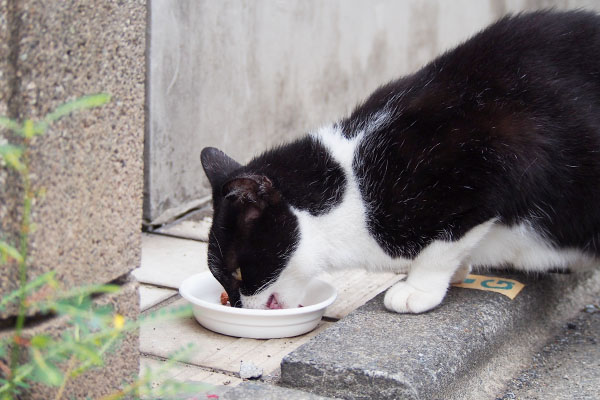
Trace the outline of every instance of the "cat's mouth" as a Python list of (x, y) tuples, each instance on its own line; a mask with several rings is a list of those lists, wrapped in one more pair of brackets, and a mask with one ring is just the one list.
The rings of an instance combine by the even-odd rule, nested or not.
[[(266, 304), (267, 309), (283, 309), (285, 308), (284, 304), (279, 301), (277, 293), (272, 293), (269, 297)], [(299, 303), (297, 307), (303, 307), (303, 305)]]
[(269, 309), (282, 309), (284, 308), (282, 304), (278, 301), (277, 297), (278, 296), (274, 293), (270, 295), (267, 301), (266, 306)]

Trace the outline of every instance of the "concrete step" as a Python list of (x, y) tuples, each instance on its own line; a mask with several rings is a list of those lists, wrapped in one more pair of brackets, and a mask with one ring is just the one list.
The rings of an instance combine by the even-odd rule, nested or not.
[(383, 294), (378, 296), (285, 357), (281, 365), (281, 385), (325, 396), (353, 399), (493, 399), (514, 375), (526, 367), (532, 356), (565, 321), (573, 316), (600, 293), (600, 269), (586, 274), (549, 274), (536, 277), (524, 274), (498, 275), (518, 280), (526, 285), (514, 300), (497, 293), (452, 287), (440, 308), (420, 315), (401, 315), (388, 312), (383, 305)]

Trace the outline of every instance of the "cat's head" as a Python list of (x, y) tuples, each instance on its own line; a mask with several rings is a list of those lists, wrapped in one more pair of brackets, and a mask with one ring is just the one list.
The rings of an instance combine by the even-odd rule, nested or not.
[(201, 159), (204, 170), (212, 186), (214, 211), (213, 222), (209, 236), (208, 263), (210, 271), (226, 290), (232, 306), (248, 308), (289, 308), (298, 306), (303, 293), (304, 279), (298, 276), (290, 266), (290, 260), (298, 244), (299, 236), (297, 219), (278, 188), (273, 178), (247, 166), (242, 166), (222, 152), (214, 148), (204, 148), (201, 154)]

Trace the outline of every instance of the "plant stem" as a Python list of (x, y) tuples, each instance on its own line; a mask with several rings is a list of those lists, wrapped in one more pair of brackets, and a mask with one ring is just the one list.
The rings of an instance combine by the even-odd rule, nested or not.
[(70, 374), (73, 369), (75, 365), (76, 358), (74, 354), (70, 357), (70, 358), (68, 362), (68, 367), (66, 372), (65, 373), (63, 381), (55, 397), (55, 400), (60, 400), (64, 392), (67, 383), (70, 377)]
[(23, 214), (21, 218), (20, 237), (20, 253), (22, 258), (19, 264), (19, 307), (16, 321), (15, 332), (11, 354), (11, 369), (10, 384), (12, 389), (15, 389), (14, 382), (14, 371), (16, 370), (20, 357), (21, 345), (17, 342), (17, 338), (20, 338), (24, 326), (25, 318), (27, 311), (26, 296), (27, 274), (27, 259), (31, 212), (31, 208), (33, 197), (29, 172), (30, 168), (28, 155), (30, 140), (25, 138), (24, 143), (23, 163), (24, 167), (19, 173), (23, 182)]

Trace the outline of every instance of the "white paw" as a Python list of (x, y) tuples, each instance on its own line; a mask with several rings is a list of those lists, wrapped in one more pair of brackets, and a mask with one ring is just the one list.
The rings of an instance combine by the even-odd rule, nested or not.
[(421, 313), (433, 309), (441, 303), (445, 295), (445, 290), (441, 291), (423, 291), (416, 288), (405, 281), (397, 283), (386, 292), (384, 299), (384, 304), (387, 309), (399, 313)]

